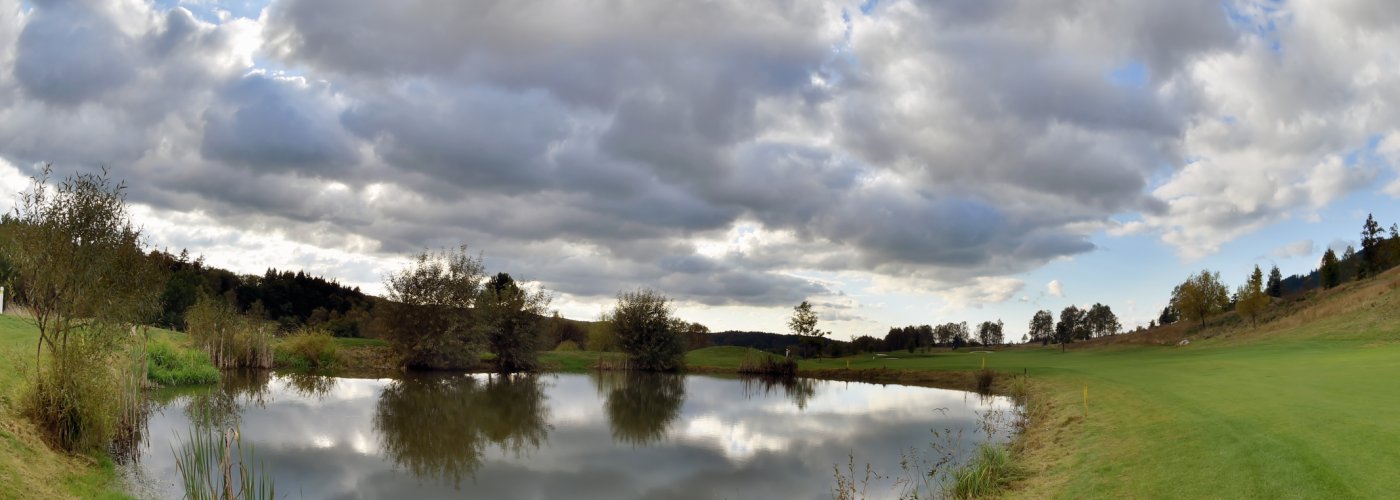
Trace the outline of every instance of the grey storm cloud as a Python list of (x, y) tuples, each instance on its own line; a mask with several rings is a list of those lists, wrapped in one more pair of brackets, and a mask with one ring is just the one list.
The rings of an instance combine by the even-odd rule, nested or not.
[[(1188, 189), (1195, 172), (1182, 166), (1201, 148), (1250, 148), (1231, 134), (1196, 133), (1228, 100), (1199, 82), (1204, 60), (1238, 55), (1256, 43), (1220, 2), (1083, 1), (947, 2), (880, 1), (867, 4), (792, 0), (688, 2), (612, 1), (361, 2), (277, 0), (256, 19), (215, 19), (147, 5), (0, 0), (0, 10), (21, 14), (18, 30), (0, 26), (0, 110), (0, 156), (22, 167), (45, 161), (111, 165), (133, 185), (132, 199), (161, 208), (202, 211), (231, 226), (324, 242), (361, 238), (382, 256), (466, 241), (503, 267), (564, 293), (602, 298), (627, 287), (650, 286), (704, 304), (783, 304), (832, 291), (791, 271), (847, 271), (931, 278), (952, 286), (1031, 270), (1051, 260), (1095, 250), (1090, 238), (1119, 214), (1140, 215), (1170, 243), (1207, 245), (1256, 221), (1189, 195), (1226, 189)], [(1344, 76), (1283, 85), (1256, 109), (1334, 108), (1357, 95)], [(724, 241), (733, 227), (752, 224), (779, 236), (745, 248), (702, 253), (695, 241)], [(1315, 157), (1349, 139), (1324, 135), (1286, 143), (1294, 157)], [(1317, 199), (1360, 186), (1297, 190), (1293, 204)], [(1140, 73), (1124, 82), (1112, 76), (1126, 67)], [(1190, 223), (1205, 234), (1171, 235)]]
[(327, 104), (324, 89), (302, 88), (298, 80), (270, 78), (262, 75), (254, 74), (229, 83), (217, 96), (218, 104), (204, 113), (204, 133), (201, 145), (202, 154), (209, 159), (253, 168), (323, 173), (328, 177), (334, 177), (337, 169), (353, 166), (357, 162), (356, 153), (348, 136), (337, 123), (338, 112)]
[(132, 78), (136, 70), (134, 53), (136, 41), (120, 31), (113, 21), (100, 10), (100, 5), (81, 2), (42, 2), (19, 35), (17, 43), (18, 55), (13, 70), (14, 75), (29, 95), (48, 103), (73, 105), (95, 98), (124, 84)]

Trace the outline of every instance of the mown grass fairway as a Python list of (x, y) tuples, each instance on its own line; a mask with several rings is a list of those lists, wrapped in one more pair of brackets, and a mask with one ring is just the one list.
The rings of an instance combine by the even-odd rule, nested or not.
[[(1015, 348), (987, 354), (962, 352), (919, 355), (892, 353), (891, 359), (858, 358), (804, 361), (803, 368), (885, 367), (902, 370), (966, 370), (987, 367), (1013, 374), (1027, 373), (1054, 408), (1029, 431), (1023, 460), (1036, 474), (1011, 493), (1030, 498), (1394, 498), (1400, 480), (1400, 358), (1400, 274), (1392, 272), (1377, 280), (1322, 294), (1289, 316), (1253, 330), (1244, 328), (1206, 330), (1213, 338), (1196, 340), (1189, 346), (1113, 345), (1072, 349), (1062, 354), (1057, 347)], [(1088, 387), (1088, 412), (1084, 419), (1083, 390)]]

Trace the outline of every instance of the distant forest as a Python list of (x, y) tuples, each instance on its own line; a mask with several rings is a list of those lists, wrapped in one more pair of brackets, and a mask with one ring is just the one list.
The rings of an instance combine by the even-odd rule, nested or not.
[(278, 323), (284, 332), (302, 325), (323, 326), (336, 336), (347, 337), (369, 336), (370, 321), (376, 303), (382, 299), (362, 293), (358, 287), (347, 287), (333, 280), (308, 275), (301, 271), (281, 271), (269, 268), (263, 275), (239, 275), (230, 271), (205, 265), (202, 258), (191, 260), (186, 250), (177, 255), (155, 250), (149, 255), (172, 274), (162, 295), (160, 317), (157, 326), (185, 330), (185, 313), (201, 295), (225, 298), (241, 312)]

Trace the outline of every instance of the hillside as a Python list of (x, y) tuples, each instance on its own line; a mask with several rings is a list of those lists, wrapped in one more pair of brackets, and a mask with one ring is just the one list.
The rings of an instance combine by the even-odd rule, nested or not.
[[(1254, 329), (1228, 314), (1217, 318), (1204, 330), (1178, 324), (1145, 332), (1076, 344), (1064, 354), (1055, 347), (1020, 347), (987, 354), (949, 353), (849, 360), (853, 369), (876, 367), (911, 371), (976, 369), (982, 362), (1004, 373), (1027, 373), (1034, 388), (1029, 404), (1036, 418), (1019, 443), (1022, 460), (1033, 474), (1013, 490), (1013, 496), (1030, 498), (1346, 498), (1391, 496), (1400, 466), (1400, 422), (1390, 416), (1400, 413), (1400, 401), (1392, 396), (1400, 375), (1400, 272), (1393, 270), (1377, 278), (1275, 304), (1267, 320)], [(847, 360), (823, 360), (803, 363), (803, 368), (841, 368)], [(1193, 339), (1188, 346), (1175, 345), (1182, 338)]]

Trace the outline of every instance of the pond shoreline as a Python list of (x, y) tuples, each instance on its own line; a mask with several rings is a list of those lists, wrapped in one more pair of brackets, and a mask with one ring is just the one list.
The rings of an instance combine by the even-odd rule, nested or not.
[[(1047, 454), (1051, 446), (1063, 439), (1064, 427), (1079, 424), (1079, 415), (1058, 407), (1045, 384), (1031, 380), (1027, 373), (991, 371), (994, 375), (985, 391), (979, 391), (978, 374), (985, 370), (934, 370), (913, 368), (895, 369), (887, 367), (798, 367), (796, 377), (820, 380), (936, 388), (1010, 397), (1022, 410), (1021, 419), (1009, 442), (1004, 445), (1017, 464), (1033, 463), (1030, 457)], [(331, 376), (380, 378), (401, 376), (410, 372), (394, 366), (392, 352), (387, 345), (360, 345), (341, 348), (341, 361), (335, 369), (316, 373)], [(581, 351), (573, 352), (552, 352), (541, 352), (541, 373), (585, 373), (597, 371), (598, 360), (619, 354)], [(688, 355), (687, 366), (681, 373), (694, 374), (744, 376), (735, 359)], [(495, 370), (490, 360), (484, 360), (471, 370), (456, 370), (457, 373), (489, 373)], [(1036, 477), (1033, 472), (1002, 489), (1000, 493), (1014, 493), (1021, 482)], [(1051, 422), (1062, 422), (1057, 427)]]

